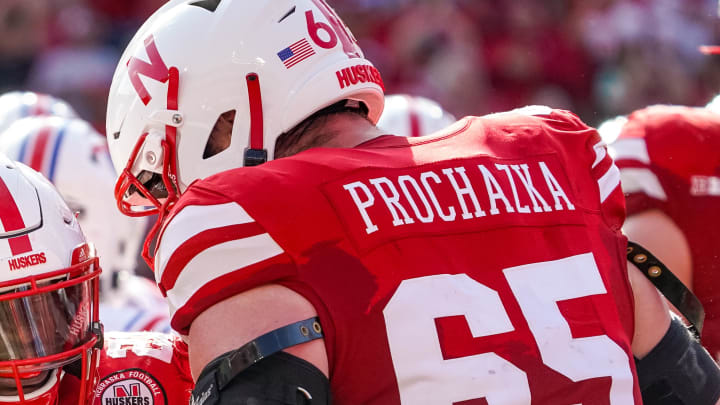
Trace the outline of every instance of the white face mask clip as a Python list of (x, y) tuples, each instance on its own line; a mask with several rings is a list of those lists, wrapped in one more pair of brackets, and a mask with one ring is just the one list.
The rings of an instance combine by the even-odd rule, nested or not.
[(163, 163), (164, 153), (162, 143), (165, 139), (165, 133), (155, 129), (151, 129), (146, 137), (134, 163), (132, 169), (132, 173), (137, 176), (144, 171), (155, 173), (162, 174), (163, 170)]
[(183, 114), (175, 110), (157, 110), (150, 114), (149, 119), (150, 121), (164, 125), (180, 128), (184, 122), (184, 118)]

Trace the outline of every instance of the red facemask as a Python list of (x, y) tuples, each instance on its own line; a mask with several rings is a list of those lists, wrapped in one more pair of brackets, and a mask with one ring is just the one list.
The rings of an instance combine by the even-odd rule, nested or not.
[(0, 338), (0, 402), (23, 404), (55, 404), (63, 368), (74, 371), (80, 382), (78, 404), (86, 405), (95, 383), (95, 370), (100, 349), (102, 345), (102, 329), (98, 315), (99, 276), (101, 272), (97, 257), (89, 257), (87, 244), (75, 250), (71, 267), (62, 270), (0, 283), (0, 316), (3, 328)]
[[(143, 247), (142, 256), (150, 268), (153, 268), (154, 261), (150, 254), (149, 248), (152, 241), (159, 230), (167, 214), (178, 198), (176, 151), (176, 145), (177, 127), (166, 125), (165, 138), (162, 142), (163, 156), (162, 182), (167, 195), (161, 198), (155, 196), (151, 190), (132, 173), (132, 167), (137, 160), (148, 133), (143, 134), (138, 140), (124, 169), (120, 174), (114, 191), (119, 210), (125, 215), (134, 217), (158, 215), (158, 219), (147, 237)], [(169, 75), (167, 105), (168, 110), (178, 110), (179, 73), (177, 68), (169, 68)], [(138, 196), (145, 201), (149, 209), (136, 210), (137, 204), (132, 204), (127, 200), (132, 196)]]

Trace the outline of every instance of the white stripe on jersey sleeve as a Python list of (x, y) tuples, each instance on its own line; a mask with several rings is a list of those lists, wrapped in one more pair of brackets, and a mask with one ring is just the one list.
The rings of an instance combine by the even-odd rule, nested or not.
[(599, 187), (600, 191), (601, 203), (605, 202), (608, 197), (616, 188), (620, 186), (620, 181), (621, 179), (620, 172), (616, 165), (613, 163), (609, 170), (598, 180)]
[(521, 107), (512, 110), (488, 114), (484, 116), (489, 118), (494, 117), (499, 117), (508, 115), (515, 114), (530, 116), (546, 116), (551, 115), (554, 109), (548, 106), (540, 105), (531, 105), (527, 106)]
[[(613, 161), (610, 167), (598, 180), (601, 203), (604, 203), (608, 197), (620, 184), (620, 173)], [(595, 153), (595, 160), (592, 166), (593, 170), (603, 161), (608, 157), (607, 146), (605, 142), (601, 140), (601, 141), (595, 144), (593, 148)]]
[(173, 218), (164, 231), (155, 259), (155, 273), (156, 279), (159, 283), (169, 259), (179, 246), (199, 233), (209, 229), (254, 222), (251, 216), (237, 203), (231, 202), (226, 204), (199, 206), (188, 206), (184, 208)]
[(276, 256), (282, 254), (284, 250), (266, 233), (250, 237), (231, 241), (212, 246), (196, 255), (182, 270), (177, 279), (173, 288), (167, 291), (167, 297), (171, 304), (171, 309), (181, 309), (195, 293), (203, 286), (217, 278), (237, 270)]
[(617, 141), (610, 146), (610, 154), (614, 160), (634, 160), (646, 164), (650, 164), (651, 162), (646, 143), (644, 139), (636, 138), (630, 139), (621, 139)]
[(655, 199), (665, 201), (667, 200), (667, 196), (658, 178), (650, 169), (640, 168), (623, 168), (620, 172), (623, 190), (626, 194), (637, 193), (641, 192)]
[(597, 143), (594, 147), (594, 151), (596, 156), (595, 160), (592, 166), (593, 170), (598, 164), (600, 164), (607, 154), (606, 147), (606, 142), (602, 141)]

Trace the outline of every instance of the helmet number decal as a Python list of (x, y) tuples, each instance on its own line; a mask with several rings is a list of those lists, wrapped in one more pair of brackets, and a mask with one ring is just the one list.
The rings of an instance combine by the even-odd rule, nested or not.
[[(344, 23), (330, 7), (322, 0), (312, 0), (313, 2), (327, 20), (329, 24), (316, 21), (312, 10), (309, 10), (305, 13), (309, 35), (315, 44), (325, 49), (331, 49), (337, 46), (339, 40), (343, 47), (344, 51), (349, 58), (361, 58), (362, 56), (360, 49), (357, 44), (357, 41)], [(319, 34), (323, 30), (330, 38), (326, 40), (321, 38)]]
[[(319, 47), (326, 49), (332, 49), (337, 45), (338, 39), (334, 31), (329, 25), (322, 22), (316, 22), (312, 11), (310, 10), (306, 12), (306, 18), (308, 26), (308, 30), (311, 38)], [(323, 40), (318, 33), (321, 31), (325, 31), (329, 36), (329, 40)]]

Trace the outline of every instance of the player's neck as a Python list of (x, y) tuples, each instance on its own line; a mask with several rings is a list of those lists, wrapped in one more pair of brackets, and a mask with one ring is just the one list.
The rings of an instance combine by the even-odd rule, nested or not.
[(364, 118), (354, 114), (340, 114), (329, 117), (322, 130), (327, 134), (331, 134), (331, 136), (325, 138), (323, 142), (319, 146), (331, 148), (351, 148), (361, 144), (384, 134), (381, 130)]

